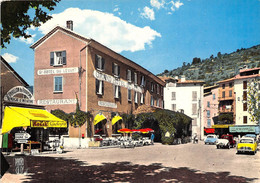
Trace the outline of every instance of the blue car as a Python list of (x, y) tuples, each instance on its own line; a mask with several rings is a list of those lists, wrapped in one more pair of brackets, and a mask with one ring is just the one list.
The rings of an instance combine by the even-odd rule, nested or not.
[(218, 140), (218, 137), (216, 135), (212, 134), (209, 135), (208, 134), (205, 140), (204, 139), (205, 144), (211, 144), (215, 145), (217, 140)]
[(255, 134), (247, 134), (242, 137), (248, 137), (253, 138), (256, 142), (257, 139), (255, 138), (257, 138)]

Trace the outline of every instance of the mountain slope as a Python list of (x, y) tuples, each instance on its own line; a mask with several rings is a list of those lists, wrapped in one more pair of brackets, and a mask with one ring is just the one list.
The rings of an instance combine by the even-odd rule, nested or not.
[(174, 69), (170, 71), (166, 70), (162, 73), (157, 75), (160, 76), (164, 75), (169, 76), (176, 76), (185, 75), (186, 78), (190, 80), (203, 80), (206, 82), (206, 86), (212, 85), (218, 81), (219, 81), (233, 77), (238, 74), (239, 68), (246, 66), (250, 68), (260, 67), (260, 45), (259, 45), (246, 49), (243, 48), (232, 53), (228, 54), (222, 54), (219, 52), (217, 57), (212, 56), (208, 58), (201, 61), (199, 58), (194, 58), (192, 64), (188, 63), (187, 65), (185, 64), (181, 67)]

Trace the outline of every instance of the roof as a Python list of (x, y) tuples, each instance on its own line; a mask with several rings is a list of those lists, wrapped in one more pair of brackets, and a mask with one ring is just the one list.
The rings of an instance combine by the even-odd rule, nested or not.
[(260, 66), (259, 68), (255, 68), (247, 69), (241, 69), (239, 72), (241, 73), (250, 71), (259, 70), (260, 70)]
[(58, 25), (45, 35), (29, 47), (33, 49), (35, 49), (36, 48), (52, 35), (57, 31), (59, 30), (63, 31), (68, 34), (72, 35), (81, 40), (86, 42), (88, 45), (89, 46), (95, 48), (95, 46), (101, 46), (108, 51), (108, 52), (113, 53), (114, 57), (123, 63), (124, 63), (124, 61), (128, 62), (128, 65), (132, 65), (132, 67), (136, 69), (140, 68), (143, 69), (144, 72), (142, 73), (150, 77), (156, 81), (160, 84), (164, 86), (165, 84), (165, 82), (156, 76), (152, 73), (136, 63), (125, 57), (107, 47), (102, 44), (91, 38), (87, 38), (67, 28), (62, 27)]
[(172, 77), (168, 76), (164, 76), (166, 75), (162, 76), (158, 76), (160, 79), (166, 82), (167, 81), (175, 80), (177, 82), (175, 83), (182, 84), (187, 84), (192, 83), (190, 84), (202, 83), (200, 84), (206, 83), (204, 81), (200, 80), (186, 80), (186, 79), (183, 81), (180, 80), (182, 79), (176, 79)]
[[(27, 86), (28, 88), (29, 84), (11, 67), (5, 59), (1, 56), (1, 61), (6, 68), (11, 71), (11, 72), (20, 82), (24, 84), (24, 86)], [(1, 73), (1, 77), (3, 74), (5, 73)]]

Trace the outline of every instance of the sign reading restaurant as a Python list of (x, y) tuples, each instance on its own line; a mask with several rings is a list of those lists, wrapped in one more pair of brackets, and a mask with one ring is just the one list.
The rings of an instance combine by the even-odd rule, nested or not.
[(77, 103), (77, 99), (47, 99), (45, 100), (38, 100), (37, 103), (39, 105), (60, 105), (71, 104), (75, 104)]

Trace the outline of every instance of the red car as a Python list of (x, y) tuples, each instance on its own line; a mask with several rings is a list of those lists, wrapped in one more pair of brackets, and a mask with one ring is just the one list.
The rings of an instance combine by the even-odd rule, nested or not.
[(236, 142), (233, 137), (233, 135), (225, 134), (221, 136), (221, 139), (225, 139), (229, 140), (229, 143), (231, 147), (235, 147), (236, 146)]

